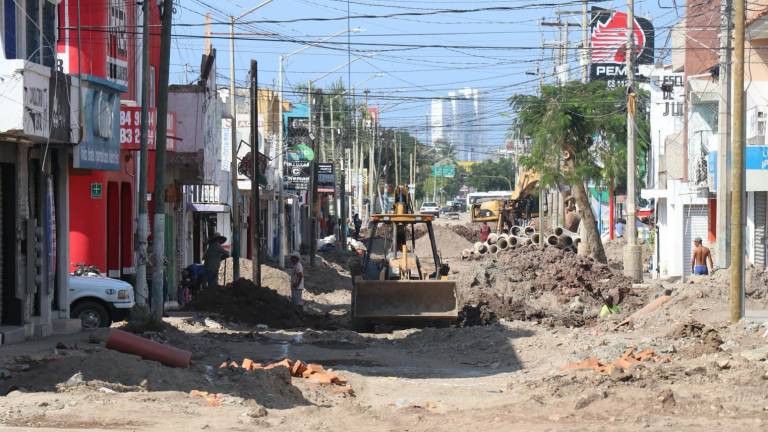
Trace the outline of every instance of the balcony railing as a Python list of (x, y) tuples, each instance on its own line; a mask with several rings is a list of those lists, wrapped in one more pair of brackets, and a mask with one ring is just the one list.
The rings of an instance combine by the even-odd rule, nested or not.
[(183, 192), (186, 197), (188, 202), (198, 204), (209, 204), (220, 203), (219, 186), (212, 184), (197, 184), (193, 185), (183, 185)]

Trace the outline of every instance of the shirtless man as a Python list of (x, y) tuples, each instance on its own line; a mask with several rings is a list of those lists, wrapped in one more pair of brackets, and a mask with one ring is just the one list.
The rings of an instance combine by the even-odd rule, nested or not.
[[(714, 269), (714, 265), (711, 257), (711, 253), (709, 249), (702, 245), (702, 239), (698, 236), (694, 241), (693, 256), (691, 264), (692, 272), (696, 275), (708, 275), (710, 268)], [(708, 262), (709, 268), (707, 265)]]

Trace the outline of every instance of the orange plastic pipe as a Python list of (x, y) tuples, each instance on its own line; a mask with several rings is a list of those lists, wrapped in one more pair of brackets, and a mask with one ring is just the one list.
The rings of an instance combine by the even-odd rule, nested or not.
[(145, 359), (159, 362), (167, 366), (185, 368), (189, 366), (191, 359), (192, 353), (188, 351), (162, 344), (156, 342), (121, 330), (112, 329), (106, 343), (107, 348), (125, 353), (138, 355)]

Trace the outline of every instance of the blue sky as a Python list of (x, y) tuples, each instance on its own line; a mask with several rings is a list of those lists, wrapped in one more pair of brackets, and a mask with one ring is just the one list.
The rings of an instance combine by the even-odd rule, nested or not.
[[(539, 28), (540, 19), (555, 20), (556, 4), (561, 10), (581, 11), (580, 1), (546, 0), (470, 1), (392, 0), (350, 0), (349, 5), (351, 15), (381, 15), (403, 13), (432, 13), (438, 10), (513, 7), (524, 9), (465, 13), (352, 19), (349, 26), (363, 30), (350, 36), (353, 54), (374, 53), (373, 57), (355, 61), (351, 66), (351, 80), (354, 85), (382, 72), (387, 75), (368, 80), (363, 87), (370, 90), (369, 104), (382, 106), (382, 125), (403, 128), (420, 137), (424, 137), (430, 98), (444, 96), (450, 91), (466, 87), (478, 88), (487, 95), (486, 136), (490, 147), (501, 147), (510, 117), (505, 99), (514, 93), (534, 93), (539, 83), (535, 72), (542, 55), (540, 48), (542, 33), (547, 42), (555, 42), (558, 36), (553, 27)], [(276, 85), (279, 54), (297, 50), (307, 43), (347, 29), (347, 0), (275, 0), (242, 20), (249, 23), (238, 25), (236, 32), (259, 32), (267, 34), (236, 41), (236, 81), (244, 86), (250, 59), (258, 59), (260, 87)], [(318, 77), (347, 61), (347, 38), (345, 34), (293, 57), (287, 63), (285, 89)], [(176, 26), (172, 50), (171, 83), (183, 83), (186, 63), (188, 79), (192, 80), (199, 72), (203, 26)], [(206, 11), (213, 12), (213, 22), (227, 22), (227, 15), (237, 15), (259, 4), (263, 0), (177, 0), (175, 23), (201, 24)], [(656, 48), (667, 46), (669, 29), (685, 12), (681, 2), (676, 9), (672, 0), (638, 0), (635, 7), (637, 15), (651, 18), (656, 28)], [(218, 52), (217, 62), (220, 86), (229, 83), (229, 41), (219, 36), (213, 42)], [(572, 78), (579, 78), (576, 45), (581, 37), (577, 25), (579, 17), (571, 19), (569, 60), (572, 64)], [(315, 84), (323, 87), (340, 78), (348, 83), (347, 67)], [(541, 66), (548, 81), (553, 69), (552, 50), (547, 49)], [(626, 2), (607, 1), (589, 4), (626, 11)], [(314, 18), (331, 19), (345, 17), (341, 20), (268, 23), (261, 22)], [(228, 32), (228, 25), (213, 25), (213, 32)], [(437, 45), (441, 47), (415, 47), (410, 45)]]

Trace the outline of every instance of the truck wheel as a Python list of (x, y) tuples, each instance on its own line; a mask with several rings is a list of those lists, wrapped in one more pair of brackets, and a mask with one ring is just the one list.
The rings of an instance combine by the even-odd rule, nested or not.
[(95, 329), (101, 327), (108, 327), (111, 325), (112, 321), (106, 308), (102, 305), (96, 302), (90, 301), (85, 301), (75, 305), (71, 312), (71, 317), (81, 320), (82, 327), (85, 329)]

